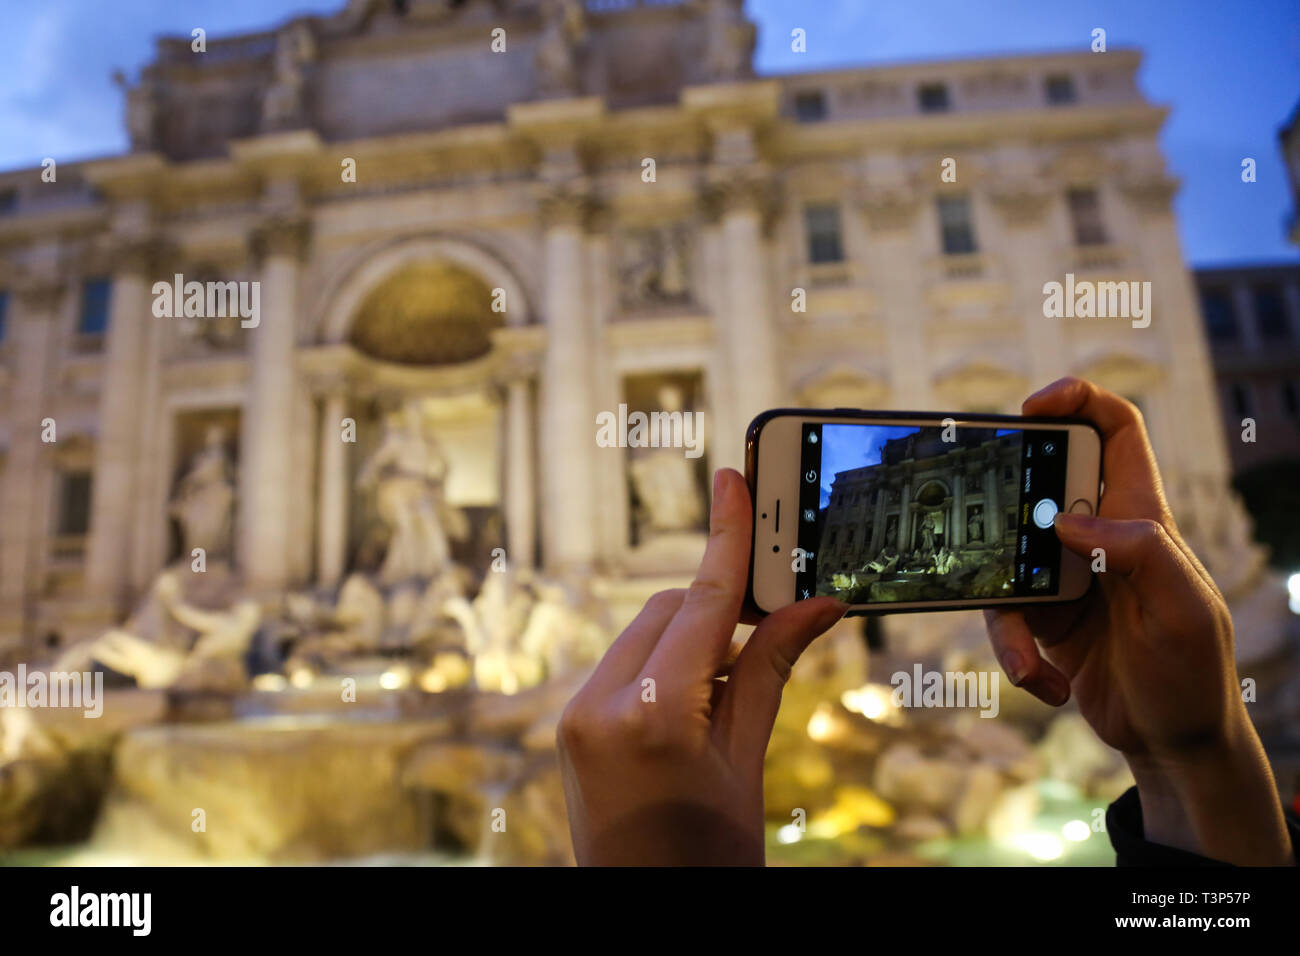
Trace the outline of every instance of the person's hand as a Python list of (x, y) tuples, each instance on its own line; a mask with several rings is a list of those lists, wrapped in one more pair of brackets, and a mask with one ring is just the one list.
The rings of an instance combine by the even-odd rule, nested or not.
[(827, 597), (793, 603), (762, 620), (728, 669), (729, 653), (746, 591), (751, 541), (752, 509), (747, 486), (741, 474), (727, 468), (715, 474), (708, 546), (691, 588), (657, 593), (609, 649), (589, 680), (567, 706), (557, 730), (565, 796), (578, 864), (760, 864), (764, 863), (763, 762), (784, 685), (801, 651), (842, 616), (846, 606)]
[(1140, 413), (1133, 404), (1084, 380), (1066, 377), (1025, 400), (1025, 416), (1082, 416), (1101, 430), (1104, 491), (1095, 517), (1058, 513), (1055, 527), (1063, 546), (1091, 562), (1103, 552), (1105, 564), (1085, 598), (1067, 605), (988, 610), (984, 614), (995, 653), (1010, 681), (1052, 705), (1063, 705), (1073, 694), (1082, 714), (1101, 739), (1123, 753), (1137, 780), (1147, 839), (1228, 862), (1282, 865), (1294, 859), (1268, 762), (1242, 701), (1233, 648), (1233, 625), (1223, 595), (1180, 535), (1170, 511)]

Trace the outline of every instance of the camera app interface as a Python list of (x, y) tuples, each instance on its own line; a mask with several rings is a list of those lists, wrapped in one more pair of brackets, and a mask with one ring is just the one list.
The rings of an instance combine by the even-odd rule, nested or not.
[(792, 557), (799, 599), (829, 595), (851, 604), (878, 604), (1055, 595), (1058, 590), (1061, 551), (1052, 520), (1064, 504), (1068, 432), (1062, 429), (1004, 429), (985, 427), (807, 423), (803, 424), (798, 546)]

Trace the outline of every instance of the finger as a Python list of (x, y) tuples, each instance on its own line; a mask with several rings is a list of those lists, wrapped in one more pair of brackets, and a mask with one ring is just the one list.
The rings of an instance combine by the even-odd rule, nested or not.
[(1199, 577), (1213, 590), (1218, 592), (1217, 586), (1203, 565), (1180, 535), (1166, 500), (1163, 485), (1140, 411), (1130, 402), (1085, 380), (1066, 377), (1055, 382), (1026, 399), (1022, 409), (1026, 415), (1076, 416), (1091, 420), (1101, 432), (1103, 443), (1103, 474), (1105, 488), (1097, 513), (1108, 518), (1147, 518), (1161, 523)]
[(727, 651), (716, 672), (714, 677), (724, 677), (729, 675), (735, 663), (747, 642), (743, 639), (733, 637), (728, 646)]
[(1105, 574), (1120, 574), (1129, 580), (1142, 596), (1159, 596), (1162, 602), (1202, 598), (1191, 583), (1200, 578), (1181, 549), (1160, 522), (1144, 519), (1125, 520), (1064, 513), (1058, 513), (1055, 526), (1058, 537), (1066, 549), (1094, 561), (1099, 548), (1105, 563)]
[(1051, 706), (1062, 706), (1070, 697), (1070, 683), (1064, 674), (1043, 658), (1021, 609), (991, 609), (984, 610), (984, 617), (991, 644), (999, 664), (1012, 684), (1025, 690)]
[(742, 476), (732, 469), (721, 469), (715, 474), (709, 538), (703, 560), (678, 612), (669, 623), (642, 670), (640, 676), (653, 678), (662, 687), (684, 687), (713, 677), (723, 659), (739, 619), (747, 582), (751, 539), (752, 517), (748, 489)]
[(785, 685), (796, 661), (809, 644), (843, 617), (847, 606), (831, 598), (815, 598), (789, 605), (773, 613), (757, 627), (734, 664), (727, 681), (727, 689), (715, 713), (714, 738), (729, 756), (732, 766), (761, 774), (762, 763)]
[(1103, 444), (1103, 477), (1105, 489), (1099, 512), (1118, 518), (1147, 518), (1164, 522), (1170, 518), (1157, 465), (1140, 412), (1132, 403), (1083, 379), (1067, 377), (1053, 383), (1026, 399), (1021, 408), (1026, 416), (1080, 417), (1097, 425)]
[(588, 680), (588, 686), (611, 692), (630, 683), (637, 677), (669, 622), (682, 606), (686, 590), (679, 588), (656, 593), (649, 598), (637, 616), (611, 645)]

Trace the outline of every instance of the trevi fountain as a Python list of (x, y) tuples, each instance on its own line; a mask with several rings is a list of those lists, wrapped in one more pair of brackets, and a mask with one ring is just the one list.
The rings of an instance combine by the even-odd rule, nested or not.
[[(502, 548), (490, 549), (480, 567), (458, 556), (471, 530), (466, 513), (446, 499), (450, 462), (417, 398), (385, 410), (378, 436), (356, 473), (355, 492), (375, 521), (369, 570), (355, 570), (336, 588), (290, 592), (270, 600), (248, 597), (230, 560), (237, 492), (226, 432), (214, 425), (174, 486), (169, 505), (183, 545), (124, 624), (62, 650), (43, 663), (52, 672), (104, 672), (107, 703), (92, 721), (76, 710), (4, 708), (0, 742), (0, 844), (18, 861), (198, 863), (385, 862), (560, 864), (572, 861), (553, 741), (559, 713), (614, 635), (614, 621), (597, 579), (574, 575), (556, 578), (514, 568)], [(896, 657), (857, 620), (846, 620), (816, 646), (795, 672), (772, 743), (766, 784), (773, 860), (789, 862), (1027, 862), (1061, 855), (1040, 829), (1073, 823), (1078, 844), (1093, 832), (1091, 812), (1127, 785), (1123, 765), (1093, 739), (1077, 715), (1058, 715), (1004, 684), (996, 720), (973, 709), (928, 711), (901, 708), (885, 676), (924, 658), (946, 670), (992, 670), (976, 627), (915, 637)], [(706, 504), (688, 458), (646, 449), (629, 470), (642, 535), (683, 535), (702, 520)], [(1106, 862), (1104, 840), (1072, 848), (1071, 862)], [(664, 386), (659, 401), (679, 405), (682, 396)]]
[[(0, 675), (102, 674), (101, 716), (63, 707), (0, 706), (0, 863), (565, 863), (572, 860), (554, 745), (558, 714), (614, 636), (655, 589), (685, 585), (704, 547), (709, 468), (740, 464), (745, 423), (771, 406), (1016, 410), (1023, 396), (1063, 373), (1076, 373), (1141, 402), (1182, 529), (1233, 605), (1242, 670), (1260, 682), (1255, 721), (1278, 728), (1298, 710), (1284, 594), (1231, 490), (1208, 358), (1178, 238), (1158, 135), (1166, 113), (1140, 93), (1138, 52), (1066, 52), (757, 76), (751, 63), (757, 31), (738, 0), (340, 1), (337, 10), (210, 40), (198, 58), (187, 35), (165, 37), (126, 95), (129, 153), (59, 166), (57, 190), (36, 168), (0, 174), (9, 195), (0, 276), (12, 293), (7, 352), (0, 350)], [(1001, 682), (996, 718), (970, 708), (901, 707), (891, 681), (914, 670), (998, 674), (978, 613), (843, 620), (796, 667), (769, 750), (765, 783), (771, 863), (1112, 863), (1098, 815), (1127, 782), (1125, 769), (1069, 708), (1057, 713)], [(1167, 291), (1149, 331), (1043, 320), (1043, 278), (1082, 268), (1150, 278)], [(150, 288), (173, 289), (187, 280), (259, 281), (261, 320), (152, 313)], [(594, 426), (619, 407), (703, 417), (703, 449), (605, 446)], [(973, 179), (979, 254), (948, 254), (935, 232), (948, 188), (929, 173), (951, 149)], [(1067, 188), (1096, 183), (1114, 244), (1076, 249), (1067, 238)], [(1045, 69), (1077, 77), (1085, 136), (1037, 88)], [(920, 116), (912, 92), (942, 79), (973, 109)], [(43, 444), (33, 423), (58, 419), (58, 443)], [(486, 47), (496, 26), (510, 33), (508, 53)]]

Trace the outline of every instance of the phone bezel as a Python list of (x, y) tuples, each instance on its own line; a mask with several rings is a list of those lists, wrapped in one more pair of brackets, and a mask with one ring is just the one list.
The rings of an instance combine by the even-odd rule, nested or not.
[[(776, 418), (812, 419), (832, 423), (846, 419), (850, 421), (940, 424), (951, 418), (959, 425), (988, 423), (998, 425), (1048, 427), (1052, 426), (1085, 427), (1097, 438), (1097, 484), (1090, 497), (1082, 493), (1076, 484), (1067, 484), (1065, 497), (1071, 504), (1079, 497), (1088, 499), (1095, 515), (1100, 501), (1104, 449), (1099, 428), (1090, 421), (1075, 417), (1033, 417), (999, 414), (977, 414), (941, 412), (883, 411), (838, 408), (826, 409), (782, 408), (767, 410), (755, 417), (747, 429), (745, 447), (745, 475), (751, 497), (753, 516), (746, 604), (753, 611), (764, 616), (777, 608), (765, 609), (758, 602), (755, 591), (755, 570), (758, 562), (759, 510), (758, 492), (760, 439), (764, 428)], [(1023, 597), (961, 600), (953, 602), (914, 602), (880, 605), (851, 605), (847, 615), (853, 616), (957, 610), (971, 610), (990, 607), (1067, 604), (1084, 597), (1092, 585), (1092, 573), (1084, 559), (1066, 550), (1062, 556), (1062, 568), (1069, 562), (1080, 564), (1087, 570), (1087, 583), (1080, 594), (1068, 596)], [(781, 560), (786, 561), (783, 550)]]

